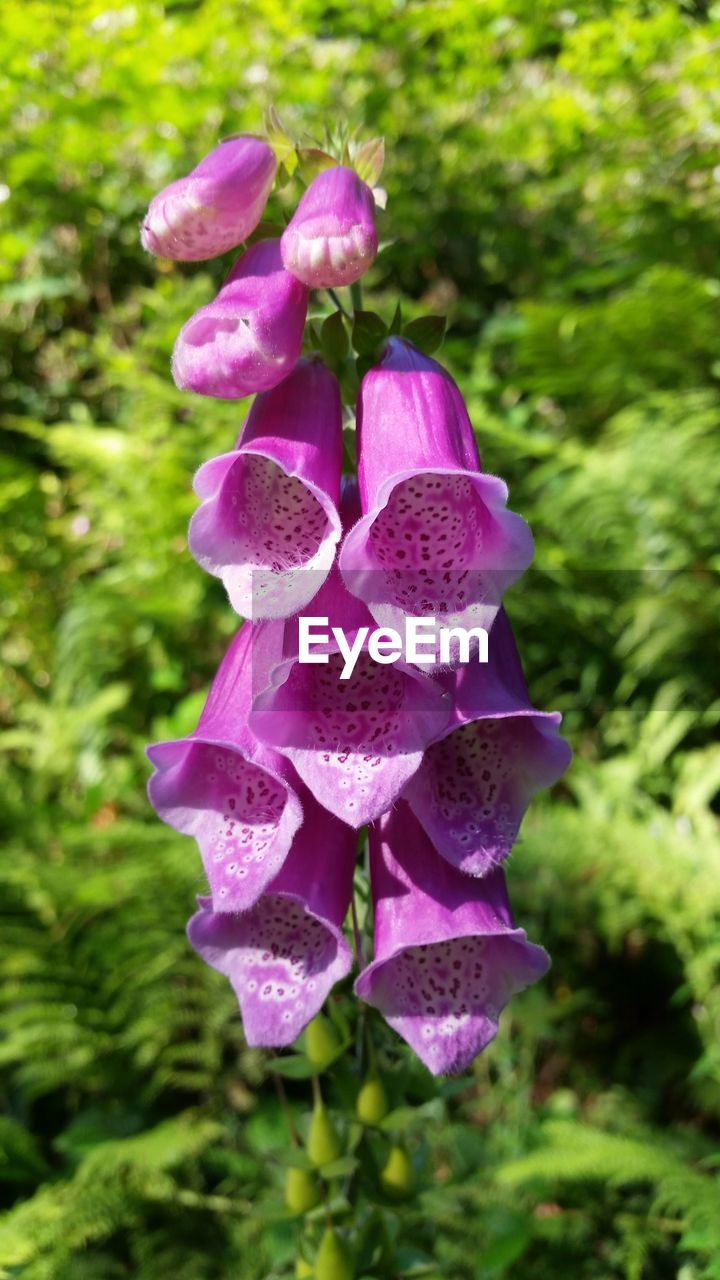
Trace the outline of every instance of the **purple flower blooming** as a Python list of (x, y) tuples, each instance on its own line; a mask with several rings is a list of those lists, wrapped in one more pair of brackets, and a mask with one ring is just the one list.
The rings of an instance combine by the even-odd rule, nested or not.
[(532, 557), (532, 536), (524, 519), (506, 509), (507, 489), (501, 479), (482, 473), (473, 430), (458, 388), (444, 368), (403, 339), (391, 338), (379, 364), (363, 377), (358, 402), (359, 483), (363, 517), (344, 539), (339, 565), (349, 589), (365, 601), (379, 624), (401, 630), (406, 616), (435, 617), (438, 626), (490, 629), (505, 589), (524, 571)]
[(314, 179), (302, 197), (282, 237), (282, 258), (287, 269), (310, 288), (328, 288), (350, 284), (359, 279), (375, 259), (378, 247), (374, 213), (375, 206), (372, 191), (351, 168), (336, 166), (321, 171)]
[(226, 140), (216, 147), (187, 175), (171, 183), (155, 196), (151, 202), (141, 229), (141, 239), (144, 249), (156, 255), (182, 261), (201, 261), (222, 254), (242, 243), (255, 229), (260, 220), (275, 177), (277, 162), (271, 147), (259, 138), (245, 136)]
[(189, 549), (203, 568), (222, 579), (233, 608), (244, 617), (283, 617), (295, 612), (308, 603), (332, 565), (342, 528), (338, 511), (342, 462), (342, 411), (338, 382), (321, 362), (301, 360), (279, 385), (255, 398), (235, 450), (205, 462), (196, 475), (194, 488), (203, 501), (190, 522)]
[(239, 258), (214, 300), (194, 314), (181, 330), (174, 347), (172, 362), (173, 376), (178, 387), (218, 398), (235, 399), (273, 387), (291, 372), (300, 354), (307, 308), (307, 289), (282, 267), (279, 240), (264, 240), (253, 245)]
[(304, 798), (305, 819), (281, 871), (254, 907), (243, 915), (212, 911), (210, 899), (198, 898), (199, 911), (188, 923), (188, 938), (204, 961), (228, 977), (239, 1001), (247, 1043), (252, 1046), (282, 1046), (292, 1043), (320, 1008), (333, 985), (349, 972), (353, 957), (341, 929), (351, 898), (356, 839), (355, 832), (322, 810), (311, 798)]
[[(286, 756), (322, 806), (356, 828), (379, 817), (392, 803), (420, 765), (425, 747), (440, 733), (450, 714), (450, 697), (422, 673), (399, 661), (393, 666), (379, 665), (367, 651), (367, 631), (372, 629), (372, 619), (361, 602), (347, 594), (337, 569), (332, 570), (307, 611), (314, 618), (327, 618), (327, 662), (321, 662), (319, 649), (312, 664), (299, 663), (298, 621), (259, 624), (266, 650), (260, 667), (268, 674), (268, 685), (254, 700), (249, 723), (257, 736)], [(348, 678), (341, 678), (347, 660), (331, 631), (334, 626), (342, 627), (346, 645), (359, 647), (356, 665)]]
[(252, 694), (251, 626), (246, 623), (235, 636), (217, 672), (195, 731), (184, 738), (152, 744), (146, 751), (155, 771), (148, 784), (148, 798), (162, 820), (179, 831), (196, 837), (216, 910), (243, 911), (250, 909), (282, 867), (303, 816), (297, 781), (286, 760), (257, 742), (246, 723)]
[(487, 666), (473, 661), (439, 680), (453, 695), (453, 714), (440, 739), (426, 750), (421, 766), (403, 793), (439, 853), (461, 871), (474, 876), (484, 876), (507, 857), (514, 843), (526, 808), (536, 791), (554, 784), (570, 764), (572, 750), (558, 732), (560, 713), (540, 713), (531, 705), (513, 635), (506, 614), (501, 609), (489, 636)]
[(480, 881), (463, 875), (438, 856), (423, 829), (403, 802), (370, 829), (370, 850), (375, 929), (374, 960), (357, 978), (355, 993), (379, 1010), (387, 1022), (401, 1035), (434, 1075), (461, 1072), (495, 1036), (500, 1012), (512, 995), (542, 976), (550, 963), (544, 950), (528, 941), (524, 931), (513, 926), (503, 873), (499, 868)]

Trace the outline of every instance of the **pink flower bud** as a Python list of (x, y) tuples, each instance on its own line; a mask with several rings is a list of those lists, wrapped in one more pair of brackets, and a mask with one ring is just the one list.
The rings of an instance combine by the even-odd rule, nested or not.
[(300, 354), (307, 308), (307, 291), (299, 281), (282, 267), (279, 240), (267, 240), (256, 243), (240, 257), (214, 301), (202, 308), (185, 324), (176, 341), (172, 361), (174, 379), (179, 388), (218, 398), (235, 399), (273, 387), (292, 371)]
[(338, 166), (321, 171), (306, 190), (281, 240), (283, 262), (290, 272), (310, 288), (327, 288), (351, 284), (362, 276), (374, 260), (378, 247), (374, 216), (374, 198), (371, 190), (352, 169)]
[(208, 154), (190, 173), (166, 186), (151, 202), (141, 230), (141, 240), (144, 248), (155, 255), (182, 261), (200, 261), (222, 254), (239, 245), (253, 232), (260, 220), (274, 180), (277, 164), (273, 151), (266, 142), (250, 135), (224, 141)]

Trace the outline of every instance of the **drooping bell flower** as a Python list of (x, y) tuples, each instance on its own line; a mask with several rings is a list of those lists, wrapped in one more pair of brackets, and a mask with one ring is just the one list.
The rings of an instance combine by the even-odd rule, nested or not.
[(375, 224), (375, 203), (371, 189), (353, 170), (344, 166), (336, 166), (320, 171), (303, 195), (281, 239), (283, 262), (288, 270), (310, 288), (329, 288), (351, 284), (360, 278), (376, 258), (378, 242)]
[(195, 489), (202, 502), (189, 524), (189, 549), (203, 568), (222, 579), (233, 607), (244, 618), (283, 617), (298, 611), (311, 599), (332, 564), (342, 528), (338, 511), (342, 462), (342, 409), (338, 382), (321, 362), (301, 360), (281, 384), (255, 398), (235, 450), (205, 462), (195, 477)]
[(218, 669), (196, 729), (187, 737), (153, 744), (146, 751), (155, 771), (148, 783), (149, 799), (161, 819), (177, 830), (196, 839), (209, 883), (214, 907), (217, 911), (248, 911), (282, 867), (303, 817), (298, 791), (299, 784), (287, 760), (258, 742), (246, 724), (252, 695), (253, 665), (251, 651), (252, 627), (246, 623), (233, 639)]
[(175, 343), (172, 361), (173, 377), (178, 387), (217, 398), (234, 399), (273, 387), (292, 371), (300, 354), (307, 308), (307, 289), (282, 267), (279, 240), (265, 240), (252, 245), (237, 261), (215, 299), (195, 313), (183, 327)]
[(292, 1043), (320, 1009), (333, 985), (349, 973), (353, 957), (341, 927), (350, 903), (357, 834), (323, 810), (309, 797), (303, 796), (305, 818), (281, 871), (252, 909), (243, 915), (213, 911), (210, 899), (198, 898), (199, 911), (187, 925), (190, 943), (206, 963), (223, 973), (230, 981), (239, 1001), (247, 1043), (252, 1046), (282, 1046)]
[(507, 857), (516, 839), (525, 812), (535, 792), (554, 784), (569, 766), (572, 750), (559, 734), (560, 714), (538, 712), (530, 702), (515, 642), (506, 613), (501, 609), (489, 636), (487, 665), (473, 661), (438, 680), (452, 694), (453, 712), (449, 723), (442, 732), (441, 739), (427, 748), (421, 765), (403, 793), (439, 853), (461, 871), (474, 876), (484, 876)]
[[(450, 715), (449, 695), (416, 669), (400, 661), (386, 666), (370, 654), (367, 635), (376, 628), (361, 602), (348, 594), (335, 567), (304, 614), (313, 621), (313, 640), (305, 647), (311, 661), (302, 661), (301, 621), (257, 624), (268, 651), (261, 667), (269, 673), (267, 688), (257, 691), (249, 721), (256, 735), (287, 757), (321, 805), (355, 828), (374, 820), (393, 803), (421, 763), (424, 749), (438, 735)], [(342, 628), (342, 642), (332, 630)]]
[(371, 882), (374, 906), (374, 960), (357, 978), (355, 993), (377, 1009), (435, 1075), (462, 1072), (497, 1033), (499, 1015), (511, 996), (542, 976), (550, 964), (545, 950), (529, 942), (524, 931), (513, 926), (502, 869), (497, 869), (480, 881), (461, 874), (440, 857), (406, 804), (401, 802), (370, 829)]
[(243, 136), (222, 141), (188, 174), (165, 187), (151, 201), (141, 229), (141, 241), (144, 248), (155, 255), (182, 261), (201, 261), (220, 255), (240, 245), (255, 229), (259, 223), (273, 183), (277, 166), (275, 155), (267, 143), (253, 136)]
[(524, 519), (506, 509), (507, 489), (503, 481), (482, 472), (472, 427), (461, 395), (451, 376), (435, 361), (417, 351), (406, 339), (390, 338), (380, 363), (367, 373), (360, 387), (357, 418), (359, 455), (358, 474), (363, 516), (345, 538), (340, 557), (341, 571), (350, 590), (365, 601), (379, 624), (402, 630), (406, 616), (435, 618), (437, 627), (458, 627), (490, 629), (505, 589), (526, 569), (532, 557), (532, 536)]

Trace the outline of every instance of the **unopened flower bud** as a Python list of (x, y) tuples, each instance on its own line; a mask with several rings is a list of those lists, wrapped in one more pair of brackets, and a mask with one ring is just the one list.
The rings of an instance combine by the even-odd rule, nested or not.
[(173, 377), (178, 388), (221, 399), (238, 399), (275, 386), (292, 371), (300, 355), (307, 309), (307, 291), (282, 265), (278, 240), (263, 240), (254, 244), (238, 259), (214, 300), (197, 311), (184, 325), (175, 342), (172, 360)]
[(314, 1273), (317, 1280), (353, 1280), (354, 1269), (350, 1252), (346, 1244), (342, 1239), (332, 1228), (328, 1228), (324, 1233), (315, 1262)]
[(153, 254), (182, 261), (200, 261), (222, 254), (242, 243), (258, 225), (274, 180), (277, 164), (273, 151), (265, 141), (250, 135), (224, 141), (207, 155), (189, 174), (173, 182), (153, 198), (140, 231), (143, 247)]
[(328, 1114), (324, 1104), (320, 1103), (314, 1108), (307, 1140), (307, 1153), (312, 1164), (318, 1167), (331, 1163), (339, 1158), (342, 1148), (340, 1137)]
[(315, 1175), (309, 1170), (298, 1167), (290, 1167), (287, 1172), (285, 1192), (285, 1200), (289, 1209), (296, 1213), (305, 1213), (314, 1208), (320, 1201), (322, 1194), (321, 1188)]
[(320, 172), (305, 192), (280, 241), (285, 268), (310, 288), (326, 288), (347, 285), (359, 279), (371, 264), (377, 254), (378, 244), (374, 218), (374, 200), (372, 192), (353, 170), (343, 166), (334, 166)]
[(358, 1094), (356, 1102), (356, 1113), (358, 1118), (363, 1124), (373, 1126), (378, 1125), (387, 1114), (389, 1107), (387, 1096), (382, 1082), (378, 1076), (372, 1074), (362, 1086)]
[(408, 1155), (404, 1148), (395, 1144), (391, 1149), (380, 1177), (381, 1186), (387, 1195), (397, 1198), (403, 1198), (411, 1194), (414, 1186), (414, 1173)]
[(324, 1069), (337, 1055), (340, 1048), (340, 1040), (332, 1023), (320, 1013), (309, 1024), (306, 1030), (306, 1055), (312, 1065), (319, 1070)]

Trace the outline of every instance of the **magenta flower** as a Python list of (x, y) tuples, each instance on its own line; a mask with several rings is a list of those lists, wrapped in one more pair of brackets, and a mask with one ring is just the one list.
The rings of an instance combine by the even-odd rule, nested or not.
[(237, 261), (215, 299), (195, 313), (183, 327), (175, 343), (172, 361), (173, 376), (178, 387), (218, 398), (235, 399), (273, 387), (291, 372), (300, 354), (307, 308), (307, 289), (282, 266), (279, 240), (263, 240), (251, 246)]
[(252, 1046), (282, 1046), (292, 1043), (321, 1007), (333, 985), (349, 973), (353, 957), (341, 929), (351, 898), (356, 839), (355, 832), (322, 810), (310, 797), (304, 797), (305, 819), (279, 875), (251, 910), (242, 915), (212, 911), (209, 899), (198, 898), (199, 911), (188, 923), (188, 940), (205, 962), (228, 977), (239, 1001), (247, 1043)]
[(247, 618), (288, 616), (307, 604), (331, 567), (342, 528), (338, 511), (342, 458), (342, 408), (337, 380), (320, 362), (302, 360), (278, 386), (256, 397), (235, 450), (205, 462), (195, 477), (195, 491), (203, 501), (190, 522), (189, 548), (200, 565), (223, 581), (233, 608)]
[[(255, 697), (249, 723), (257, 736), (287, 757), (321, 805), (355, 828), (375, 819), (392, 804), (421, 763), (424, 749), (440, 733), (450, 714), (450, 696), (417, 670), (400, 661), (391, 666), (378, 663), (368, 651), (368, 633), (375, 628), (365, 607), (346, 592), (337, 569), (333, 569), (305, 613), (308, 618), (324, 620), (313, 629), (316, 636), (327, 635), (327, 642), (313, 648), (313, 663), (300, 663), (300, 624), (296, 618), (284, 624), (264, 622), (255, 652), (265, 647), (261, 670), (268, 673), (268, 686)], [(333, 627), (342, 628), (342, 640), (332, 632)], [(325, 663), (317, 661), (322, 654), (328, 657)]]
[(380, 1010), (387, 1023), (402, 1036), (433, 1074), (460, 1073), (495, 1036), (500, 1012), (512, 995), (544, 975), (550, 962), (544, 950), (528, 941), (525, 932), (513, 925), (503, 873), (499, 868), (480, 881), (463, 875), (438, 856), (430, 841), (406, 805), (402, 802), (370, 829), (370, 851), (375, 933), (373, 962), (360, 974), (355, 986), (356, 994)]
[(379, 624), (402, 630), (405, 616), (435, 617), (438, 626), (491, 627), (505, 589), (524, 571), (532, 557), (532, 536), (524, 519), (506, 509), (507, 489), (501, 479), (482, 473), (473, 431), (459, 390), (447, 372), (404, 339), (391, 338), (380, 363), (363, 378), (358, 401), (359, 484), (363, 517), (344, 540), (339, 563), (348, 588), (366, 602)]
[(151, 202), (141, 229), (141, 240), (144, 248), (155, 255), (183, 261), (200, 261), (220, 255), (239, 245), (254, 231), (260, 220), (274, 180), (277, 164), (274, 153), (266, 142), (250, 135), (226, 140), (210, 152), (189, 174), (165, 187)]
[(359, 279), (375, 259), (378, 245), (374, 214), (375, 205), (372, 191), (351, 168), (337, 166), (320, 171), (302, 197), (281, 239), (283, 263), (288, 270), (310, 288), (325, 288), (348, 285)]
[(439, 741), (427, 748), (421, 765), (403, 793), (439, 853), (461, 871), (474, 876), (483, 876), (506, 858), (515, 842), (526, 809), (536, 791), (554, 784), (568, 767), (573, 752), (558, 732), (560, 713), (541, 713), (531, 706), (510, 624), (501, 609), (489, 637), (487, 666), (473, 661), (440, 681), (453, 695), (453, 714)]
[(251, 626), (245, 624), (235, 636), (217, 672), (195, 731), (185, 738), (153, 744), (146, 749), (155, 771), (148, 783), (149, 799), (161, 819), (177, 830), (197, 839), (216, 910), (245, 911), (253, 905), (282, 867), (303, 817), (296, 778), (285, 759), (258, 743), (246, 725), (252, 693)]

